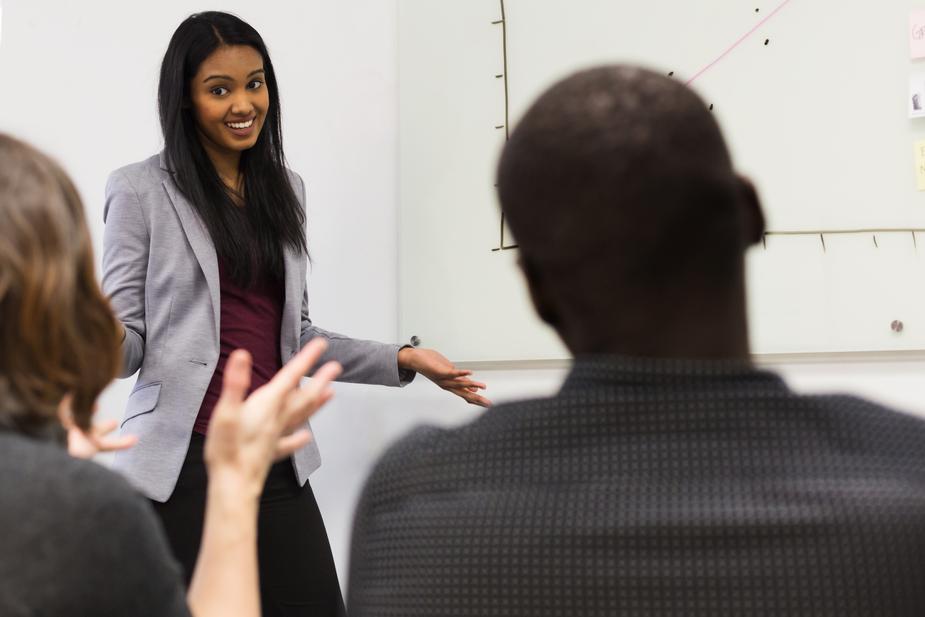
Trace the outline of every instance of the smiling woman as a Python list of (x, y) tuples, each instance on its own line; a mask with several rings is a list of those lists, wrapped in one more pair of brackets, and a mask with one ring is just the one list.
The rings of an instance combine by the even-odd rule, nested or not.
[[(141, 371), (125, 412), (124, 430), (139, 437), (136, 447), (116, 454), (115, 465), (153, 501), (174, 552), (190, 579), (202, 528), (207, 489), (203, 447), (227, 362), (234, 349), (245, 348), (253, 357), (252, 391), (264, 383), (296, 352), (316, 336), (329, 342), (326, 359), (336, 359), (345, 367), (339, 380), (401, 387), (420, 372), (446, 390), (476, 405), (489, 403), (477, 393), (483, 387), (435, 351), (354, 339), (317, 328), (309, 318), (306, 282), (308, 255), (305, 227), (305, 183), (284, 165), (278, 89), (272, 62), (260, 34), (242, 20), (226, 13), (209, 12), (189, 16), (173, 34), (161, 67), (158, 101), (165, 146), (162, 153), (113, 172), (107, 186), (102, 284), (122, 325), (123, 377)], [(321, 464), (314, 441), (271, 469), (262, 493), (258, 537), (261, 594), (263, 615), (341, 615), (344, 609), (328, 539), (307, 477)]]
[[(165, 157), (182, 191), (205, 224), (219, 256), (225, 258), (232, 279), (244, 286), (254, 281), (260, 270), (283, 271), (283, 248), (305, 252), (304, 211), (293, 188), (293, 174), (285, 168), (278, 91), (274, 69), (262, 37), (249, 25), (233, 16), (220, 13), (202, 13), (189, 18), (175, 31), (161, 68), (158, 101), (165, 142)], [(246, 189), (248, 208), (228, 207), (243, 204)]]
[[(249, 148), (254, 146), (265, 116), (269, 101), (267, 90), (264, 86), (265, 72), (261, 56), (253, 48), (242, 46), (231, 46), (218, 49), (204, 61), (193, 81), (195, 85), (191, 91), (197, 123), (206, 138), (203, 143), (214, 159), (221, 149), (236, 150), (241, 147)], [(259, 65), (245, 75), (235, 76), (217, 73), (224, 69)], [(235, 139), (228, 139), (229, 131)]]

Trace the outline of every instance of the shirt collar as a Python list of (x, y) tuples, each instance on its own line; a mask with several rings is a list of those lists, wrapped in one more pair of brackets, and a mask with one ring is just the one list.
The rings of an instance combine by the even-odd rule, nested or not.
[(724, 359), (655, 358), (600, 354), (579, 356), (575, 359), (572, 368), (563, 385), (562, 392), (597, 386), (626, 387), (648, 386), (679, 389), (723, 384), (730, 385), (748, 384), (783, 390), (787, 389), (782, 379), (774, 373), (756, 368), (749, 360)]

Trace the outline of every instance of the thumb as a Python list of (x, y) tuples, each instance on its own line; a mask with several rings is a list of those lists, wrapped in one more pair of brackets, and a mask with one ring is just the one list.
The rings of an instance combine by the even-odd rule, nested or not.
[(223, 381), (221, 394), (216, 406), (217, 407), (227, 404), (237, 405), (242, 403), (246, 396), (251, 380), (251, 372), (252, 360), (250, 355), (247, 351), (239, 349), (233, 352), (229, 357), (224, 369)]
[(57, 408), (57, 413), (59, 421), (66, 430), (70, 430), (73, 428), (77, 428), (73, 417), (72, 408), (73, 397), (72, 394), (68, 393), (61, 400)]

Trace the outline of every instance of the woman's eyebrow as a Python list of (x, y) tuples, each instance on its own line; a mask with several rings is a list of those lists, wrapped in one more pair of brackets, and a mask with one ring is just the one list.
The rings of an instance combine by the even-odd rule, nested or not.
[[(202, 81), (204, 83), (214, 79), (222, 79), (230, 81), (233, 81), (233, 78), (227, 75), (211, 75)], [(263, 73), (266, 71), (262, 68), (253, 70), (246, 76), (249, 78), (257, 74)]]

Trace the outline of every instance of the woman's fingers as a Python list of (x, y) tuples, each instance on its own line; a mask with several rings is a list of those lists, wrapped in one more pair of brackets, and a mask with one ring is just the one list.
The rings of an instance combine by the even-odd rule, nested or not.
[(470, 391), (486, 390), (487, 386), (483, 383), (474, 381), (464, 378), (463, 379), (457, 378), (455, 379), (438, 381), (437, 383), (441, 388), (448, 389), (454, 389), (461, 388)]
[(447, 390), (459, 396), (471, 404), (483, 407), (490, 407), (492, 403), (490, 400), (465, 388), (455, 387), (447, 388)]
[(472, 374), (472, 370), (467, 370), (457, 369), (451, 365), (445, 366), (437, 366), (425, 367), (421, 372), (433, 380), (442, 379), (452, 379), (466, 377)]
[(468, 375), (459, 375), (452, 378), (441, 380), (437, 382), (439, 386), (459, 396), (471, 404), (486, 407), (492, 406), (490, 400), (478, 394), (478, 390), (484, 390), (487, 388), (486, 384), (472, 380), (468, 376), (472, 371), (453, 371), (456, 372), (464, 372)]
[(455, 387), (474, 387), (478, 389), (485, 389), (488, 387), (484, 383), (471, 380), (471, 379), (457, 377), (456, 379), (450, 380), (452, 385)]
[(440, 379), (453, 379), (466, 377), (472, 375), (472, 370), (464, 370), (452, 368), (441, 372)]
[(492, 404), (490, 400), (480, 395), (468, 393), (462, 397), (471, 404), (487, 408), (491, 406)]

